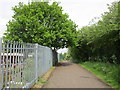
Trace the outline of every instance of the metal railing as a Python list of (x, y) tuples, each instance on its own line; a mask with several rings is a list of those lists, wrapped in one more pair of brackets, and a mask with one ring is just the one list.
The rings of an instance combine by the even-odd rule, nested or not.
[(3, 42), (1, 38), (0, 40), (0, 89), (7, 88), (29, 88), (37, 82), (38, 78), (39, 77), (40, 77), (48, 71), (52, 65), (52, 50), (50, 48), (36, 44), (25, 43), (14, 41), (5, 41)]

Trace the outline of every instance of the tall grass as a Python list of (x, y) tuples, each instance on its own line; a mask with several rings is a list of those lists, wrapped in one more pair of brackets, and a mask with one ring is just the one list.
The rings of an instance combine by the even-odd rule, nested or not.
[(105, 63), (101, 62), (92, 62), (86, 61), (88, 62), (81, 62), (80, 65), (81, 65), (96, 75), (100, 78), (104, 80), (102, 81), (104, 81), (114, 88), (116, 88), (120, 89), (120, 65), (118, 64)]

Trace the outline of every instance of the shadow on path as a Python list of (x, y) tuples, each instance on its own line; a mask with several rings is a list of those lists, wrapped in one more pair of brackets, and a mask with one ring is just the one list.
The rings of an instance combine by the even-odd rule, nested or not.
[(62, 62), (58, 62), (58, 63), (56, 67), (66, 66), (73, 65), (73, 63), (66, 61)]

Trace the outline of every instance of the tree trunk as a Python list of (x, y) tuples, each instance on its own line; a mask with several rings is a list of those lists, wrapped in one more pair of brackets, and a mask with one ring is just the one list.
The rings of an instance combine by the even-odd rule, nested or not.
[(57, 54), (56, 50), (52, 50), (53, 60), (53, 66), (56, 66), (58, 63), (58, 52)]

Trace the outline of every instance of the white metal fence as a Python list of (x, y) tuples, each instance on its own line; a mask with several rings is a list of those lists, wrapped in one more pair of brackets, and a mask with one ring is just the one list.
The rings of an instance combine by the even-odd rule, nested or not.
[(0, 40), (0, 89), (7, 88), (28, 88), (32, 86), (38, 79), (38, 77), (40, 77), (48, 71), (52, 65), (52, 50), (50, 48), (36, 44), (24, 43), (14, 41), (4, 41), (3, 43), (1, 38)]

